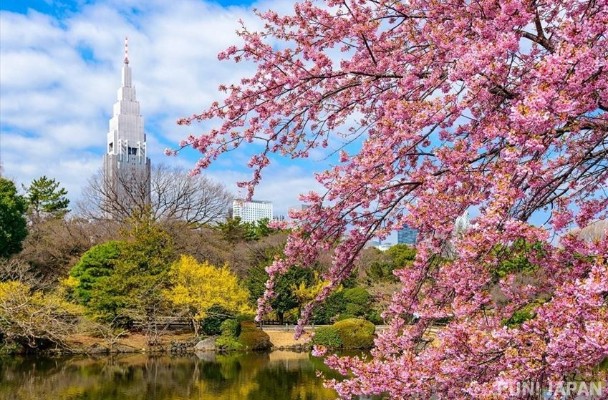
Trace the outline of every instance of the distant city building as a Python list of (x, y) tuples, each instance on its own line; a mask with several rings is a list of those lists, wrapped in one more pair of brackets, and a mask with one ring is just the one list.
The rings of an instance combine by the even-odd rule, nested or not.
[(242, 222), (256, 222), (267, 217), (268, 221), (273, 219), (273, 207), (272, 202), (255, 200), (247, 201), (240, 199), (233, 200), (233, 213), (232, 211), (233, 218), (240, 217)]
[(117, 101), (113, 107), (113, 115), (109, 122), (109, 130), (107, 136), (107, 145), (103, 168), (105, 189), (107, 194), (107, 201), (113, 201), (128, 209), (131, 199), (135, 196), (141, 197), (143, 195), (149, 204), (150, 194), (150, 161), (147, 155), (147, 149), (143, 118), (140, 113), (140, 106), (136, 98), (136, 92), (132, 82), (132, 75), (128, 57), (128, 44), (125, 38), (125, 50), (124, 63), (122, 69), (122, 83), (117, 94)]
[(416, 243), (418, 232), (417, 230), (409, 227), (410, 226), (405, 225), (402, 229), (398, 230), (397, 235), (397, 244), (406, 244), (414, 246)]

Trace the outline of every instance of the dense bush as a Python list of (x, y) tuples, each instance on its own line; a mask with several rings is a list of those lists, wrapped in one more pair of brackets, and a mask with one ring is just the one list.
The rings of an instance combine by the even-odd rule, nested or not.
[(360, 287), (353, 287), (355, 288), (346, 289), (342, 292), (344, 293), (343, 297), (346, 302), (363, 306), (367, 305), (371, 299), (371, 295), (364, 288)]
[(239, 321), (235, 319), (226, 319), (220, 324), (220, 328), (221, 336), (216, 339), (215, 344), (217, 349), (225, 351), (236, 351), (241, 350), (245, 347), (240, 343), (238, 338), (241, 331), (241, 327)]
[(213, 305), (207, 312), (207, 317), (201, 320), (200, 325), (201, 331), (206, 335), (218, 335), (222, 332), (220, 327), (222, 323), (230, 318), (234, 318), (234, 315), (224, 308), (218, 305)]
[(123, 245), (123, 243), (118, 241), (110, 241), (93, 247), (83, 254), (80, 260), (70, 271), (70, 277), (76, 279), (76, 284), (73, 290), (73, 296), (78, 303), (87, 305), (90, 302), (93, 290), (99, 284), (103, 285), (103, 282), (114, 272), (116, 264), (120, 258)]
[(371, 348), (373, 344), (375, 329), (374, 323), (361, 319), (352, 318), (336, 322), (333, 326), (342, 341), (342, 347), (345, 349), (354, 349)]
[(238, 351), (243, 349), (243, 345), (235, 338), (230, 336), (221, 336), (216, 339), (215, 344), (217, 349), (223, 351)]
[(220, 327), (220, 331), (222, 336), (229, 337), (238, 338), (241, 331), (241, 327), (239, 322), (234, 319), (227, 319), (221, 323)]
[(335, 322), (336, 316), (343, 312), (345, 307), (344, 300), (344, 291), (339, 291), (333, 293), (327, 298), (325, 302), (316, 307), (311, 318), (311, 322), (318, 325), (326, 325)]
[(270, 341), (270, 338), (267, 333), (256, 327), (255, 323), (250, 321), (244, 321), (240, 323), (241, 331), (239, 337), (239, 342), (243, 345), (245, 349), (250, 350), (267, 350), (271, 348), (272, 344)]
[[(360, 287), (353, 287), (355, 288), (345, 289), (343, 297), (344, 295), (345, 306), (344, 313), (349, 315), (356, 316), (364, 316), (369, 311), (369, 307), (371, 300), (371, 295), (364, 288)], [(339, 319), (345, 319), (344, 317)]]
[(330, 348), (334, 349), (341, 348), (343, 344), (339, 335), (335, 327), (331, 326), (326, 326), (324, 327), (320, 327), (316, 329), (312, 341), (312, 345), (321, 345)]
[(78, 327), (83, 311), (81, 307), (65, 301), (61, 293), (44, 293), (40, 291), (32, 291), (30, 286), (17, 281), (0, 282), (0, 334), (4, 345), (18, 344), (25, 349), (37, 349), (49, 347), (67, 347), (66, 342), (69, 336), (75, 333)]

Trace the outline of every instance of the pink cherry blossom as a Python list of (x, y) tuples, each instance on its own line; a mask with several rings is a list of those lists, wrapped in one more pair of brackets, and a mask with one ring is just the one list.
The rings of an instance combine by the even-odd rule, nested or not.
[[(196, 169), (204, 168), (227, 151), (242, 146), (262, 146), (249, 163), (253, 178), (240, 184), (252, 193), (273, 157), (302, 158), (324, 150), (336, 165), (314, 175), (325, 190), (301, 195), (308, 208), (290, 214), (296, 220), (283, 257), (267, 268), (271, 278), (259, 306), (260, 315), (268, 310), (276, 276), (295, 264), (310, 267), (321, 253), (332, 251), (332, 267), (325, 277), (330, 282), (313, 303), (323, 301), (351, 271), (364, 244), (375, 236), (383, 238), (405, 224), (420, 230), (415, 265), (395, 272), (401, 283), (385, 313), (390, 327), (377, 337), (371, 359), (329, 356), (328, 364), (349, 377), (343, 381), (327, 381), (342, 396), (386, 393), (392, 398), (507, 398), (506, 387), (531, 380), (546, 385), (571, 379), (606, 380), (596, 366), (608, 356), (608, 235), (585, 241), (568, 232), (608, 216), (608, 0), (399, 1), (300, 0), (288, 16), (269, 11), (258, 14), (265, 24), (260, 33), (241, 28), (242, 43), (220, 54), (220, 59), (256, 63), (256, 73), (236, 84), (219, 88), (226, 96), (201, 113), (178, 121), (186, 125), (199, 121), (219, 122), (215, 127), (180, 144), (202, 151)], [(515, 243), (527, 243), (528, 271), (497, 271), (515, 256)], [(454, 235), (454, 220), (467, 210), (476, 212), (469, 231)], [(523, 321), (512, 323), (524, 310), (530, 312)], [(437, 331), (435, 324), (439, 318), (449, 323)], [(313, 304), (304, 309), (301, 322), (310, 314)]]

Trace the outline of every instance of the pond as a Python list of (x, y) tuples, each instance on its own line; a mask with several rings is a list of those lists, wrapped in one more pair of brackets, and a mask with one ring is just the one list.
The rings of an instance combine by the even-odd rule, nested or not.
[(105, 356), (78, 356), (54, 358), (30, 357), (0, 358), (0, 399), (15, 400), (40, 400), (44, 399), (69, 400), (161, 400), (220, 399), (279, 400), (283, 399), (312, 400), (335, 399), (337, 393), (324, 387), (321, 378), (317, 377), (316, 370), (322, 370), (329, 377), (338, 377), (326, 368), (321, 359), (302, 353), (283, 351), (276, 351), (271, 353), (222, 354), (208, 353), (180, 357), (164, 356), (148, 356), (144, 354)]

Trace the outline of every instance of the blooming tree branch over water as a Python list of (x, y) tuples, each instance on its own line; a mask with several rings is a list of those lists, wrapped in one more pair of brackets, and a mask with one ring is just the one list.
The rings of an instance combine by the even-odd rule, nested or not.
[[(322, 2), (300, 1), (286, 17), (271, 11), (259, 14), (266, 24), (262, 32), (240, 31), (244, 45), (227, 49), (219, 58), (257, 63), (257, 73), (235, 85), (221, 87), (227, 97), (202, 113), (182, 120), (180, 124), (219, 119), (219, 125), (199, 137), (191, 136), (180, 144), (202, 151), (196, 168), (204, 168), (222, 154), (242, 145), (263, 143), (260, 151), (248, 162), (254, 173), (250, 181), (240, 183), (252, 192), (274, 154), (295, 158), (307, 157), (312, 150), (332, 152), (343, 143), (336, 165), (315, 175), (326, 191), (301, 195), (309, 207), (293, 214), (297, 224), (286, 245), (285, 257), (269, 267), (271, 278), (259, 311), (263, 313), (273, 292), (274, 278), (293, 264), (312, 265), (321, 252), (333, 251), (333, 263), (319, 302), (348, 275), (359, 252), (371, 237), (384, 236), (405, 224), (420, 230), (415, 266), (396, 271), (402, 285), (385, 314), (391, 325), (377, 340), (372, 360), (330, 357), (330, 363), (353, 378), (331, 384), (343, 395), (386, 392), (396, 398), (416, 395), (424, 399), (435, 393), (452, 398), (493, 398), (503, 388), (521, 381), (555, 382), (576, 374), (587, 374), (608, 355), (608, 238), (586, 241), (564, 233), (607, 216), (608, 146), (608, 1), (525, 1), (333, 1)], [(479, 212), (466, 235), (452, 236), (455, 218), (471, 208)], [(439, 318), (449, 321), (433, 345), (424, 345), (423, 336)], [(522, 242), (526, 268), (507, 261)], [(540, 211), (548, 219), (543, 225), (529, 223)], [(454, 253), (446, 258), (441, 251), (451, 241)], [(524, 309), (531, 311), (526, 319), (516, 319)], [(312, 305), (304, 310), (303, 320), (311, 313)], [(553, 237), (564, 236), (558, 245)]]

